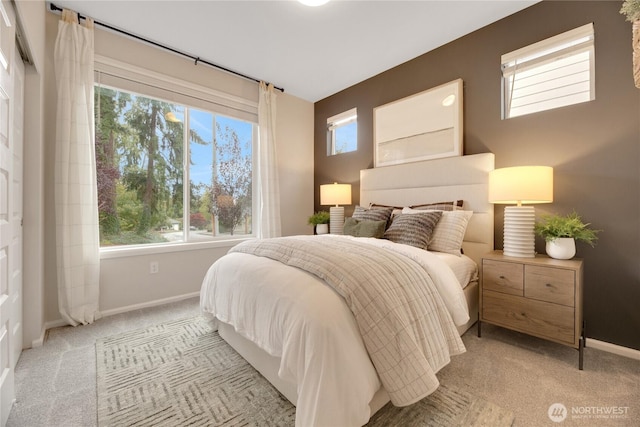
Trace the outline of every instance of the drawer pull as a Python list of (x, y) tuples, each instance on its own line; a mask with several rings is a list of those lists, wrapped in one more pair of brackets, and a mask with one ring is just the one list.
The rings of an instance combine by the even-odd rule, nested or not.
[(505, 279), (505, 276), (502, 275), (498, 277), (501, 279)]
[(544, 286), (549, 287), (553, 287), (553, 285), (549, 283), (548, 283)]

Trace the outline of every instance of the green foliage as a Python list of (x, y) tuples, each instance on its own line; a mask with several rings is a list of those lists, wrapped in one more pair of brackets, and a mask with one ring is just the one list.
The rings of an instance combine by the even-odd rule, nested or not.
[(157, 232), (149, 232), (142, 235), (135, 232), (124, 232), (114, 235), (104, 235), (101, 239), (101, 246), (131, 245), (135, 244), (163, 243), (169, 241)]
[(330, 222), (330, 213), (326, 211), (319, 211), (317, 212), (316, 212), (308, 218), (308, 224), (310, 225), (327, 224)]
[(625, 0), (620, 10), (620, 13), (626, 16), (627, 21), (633, 22), (640, 19), (640, 0)]
[(101, 235), (111, 235), (118, 234), (120, 230), (120, 226), (118, 216), (107, 212), (99, 212), (99, 219), (100, 231)]
[(143, 206), (140, 200), (139, 200), (135, 191), (127, 189), (124, 184), (118, 182), (116, 186), (117, 196), (117, 206), (120, 228), (123, 232), (136, 230), (138, 220), (142, 213)]
[(95, 143), (98, 208), (100, 215), (100, 223), (101, 233), (114, 234), (119, 231), (119, 223), (116, 205), (116, 183), (120, 176), (119, 170), (116, 163), (116, 153), (117, 135), (122, 132), (123, 128), (119, 122), (118, 117), (123, 106), (122, 97), (118, 98), (116, 91), (105, 88), (96, 88), (95, 97), (96, 126)]
[[(172, 228), (172, 217), (182, 222), (184, 208), (184, 162), (187, 151), (184, 122), (170, 119), (169, 113), (180, 116), (185, 113), (182, 106), (103, 87), (95, 86), (96, 157), (101, 245), (140, 244), (166, 241), (160, 231)], [(215, 120), (214, 139), (206, 141), (193, 129), (187, 129), (189, 143), (209, 146), (214, 151), (211, 182), (206, 184), (193, 184), (189, 186), (189, 208), (192, 224), (203, 231), (232, 233), (243, 224), (245, 232), (250, 233), (252, 207), (252, 178), (251, 142), (241, 141), (234, 127), (220, 126)], [(214, 231), (215, 223), (219, 223), (219, 230)], [(191, 158), (189, 164), (200, 160)]]
[(136, 232), (138, 235), (143, 236), (151, 229), (151, 225), (152, 221), (151, 220), (152, 216), (151, 214), (151, 210), (149, 206), (145, 204), (143, 207), (142, 211), (137, 223)]
[(535, 232), (544, 238), (547, 242), (564, 237), (573, 238), (578, 241), (582, 241), (587, 243), (593, 247), (597, 238), (597, 234), (602, 230), (594, 230), (589, 227), (591, 223), (584, 223), (579, 215), (575, 211), (565, 216), (554, 214), (543, 215), (540, 221), (535, 224)]
[[(213, 217), (211, 213), (212, 211), (212, 198), (211, 193), (209, 187), (205, 185), (200, 194), (198, 201), (198, 207), (196, 211), (200, 213), (207, 219), (208, 223), (206, 228), (208, 232), (213, 232)], [(194, 210), (192, 207), (192, 213)]]
[[(172, 104), (98, 86), (95, 91), (96, 119), (96, 155), (100, 224), (103, 237), (116, 235), (118, 231), (125, 232), (130, 231), (141, 237), (139, 242), (123, 239), (123, 244), (143, 243), (149, 241), (156, 241), (157, 237), (148, 237), (167, 222), (168, 217), (178, 217), (182, 215), (183, 162), (184, 150), (182, 122), (167, 121), (166, 114), (176, 107)], [(196, 132), (191, 132), (190, 139), (200, 139)]]

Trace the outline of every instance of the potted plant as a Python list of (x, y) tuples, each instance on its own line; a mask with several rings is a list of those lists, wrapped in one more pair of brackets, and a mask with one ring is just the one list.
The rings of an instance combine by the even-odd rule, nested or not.
[(328, 225), (330, 221), (330, 213), (326, 211), (319, 211), (316, 212), (308, 218), (308, 224), (315, 226), (315, 234), (327, 234), (329, 229)]
[(597, 238), (597, 233), (602, 230), (595, 230), (590, 228), (590, 223), (584, 223), (579, 215), (575, 211), (565, 216), (554, 214), (542, 215), (540, 221), (535, 223), (535, 232), (546, 240), (546, 252), (550, 257), (558, 259), (571, 259), (575, 254), (575, 240), (586, 242), (593, 247)]
[(626, 16), (627, 21), (632, 22), (632, 36), (633, 58), (633, 71), (635, 86), (640, 89), (640, 0), (625, 0), (620, 10), (620, 13)]

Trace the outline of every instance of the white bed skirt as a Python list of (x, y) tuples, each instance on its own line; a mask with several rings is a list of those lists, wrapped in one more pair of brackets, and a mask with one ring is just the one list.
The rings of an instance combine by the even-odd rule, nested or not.
[[(294, 405), (296, 405), (297, 399), (297, 395), (296, 384), (281, 379), (278, 375), (280, 364), (280, 358), (269, 354), (247, 339), (235, 332), (234, 327), (223, 322), (217, 321), (218, 331), (221, 337), (259, 372), (283, 395)], [(461, 336), (477, 321), (478, 315), (478, 281), (473, 281), (465, 288), (464, 292), (469, 308), (470, 321), (465, 324), (457, 327)], [(373, 397), (369, 404), (371, 411), (371, 416), (375, 413), (390, 401), (389, 396), (382, 386)]]
[[(296, 405), (297, 397), (296, 384), (282, 380), (278, 375), (280, 363), (280, 358), (268, 354), (252, 342), (235, 332), (233, 326), (218, 321), (218, 331), (221, 337), (228, 343), (246, 360), (259, 372), (283, 395), (294, 405)], [(384, 388), (380, 388), (369, 403), (372, 415), (390, 401), (389, 397)]]

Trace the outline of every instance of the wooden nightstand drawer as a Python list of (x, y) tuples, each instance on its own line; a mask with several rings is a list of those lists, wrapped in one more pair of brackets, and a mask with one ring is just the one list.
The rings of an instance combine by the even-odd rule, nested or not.
[(522, 296), (524, 293), (524, 281), (523, 264), (504, 262), (484, 259), (483, 262), (483, 269), (482, 273), (483, 279), (483, 288), (487, 290), (491, 290), (505, 293), (513, 295), (518, 295)]
[(585, 325), (582, 308), (583, 280), (583, 263), (582, 259), (558, 260), (540, 254), (530, 258), (505, 256), (502, 251), (494, 251), (484, 255), (482, 259), (482, 272), (479, 289), (479, 310), (478, 337), (481, 336), (482, 323), (486, 322), (525, 333), (579, 349), (579, 369), (583, 369), (583, 352), (585, 340), (584, 331)]
[(574, 310), (570, 307), (522, 298), (491, 291), (485, 291), (483, 296), (482, 319), (498, 325), (570, 345), (574, 345)]
[(525, 265), (525, 288), (524, 295), (528, 298), (560, 304), (573, 307), (575, 304), (575, 272), (571, 270), (544, 267), (529, 265)]

